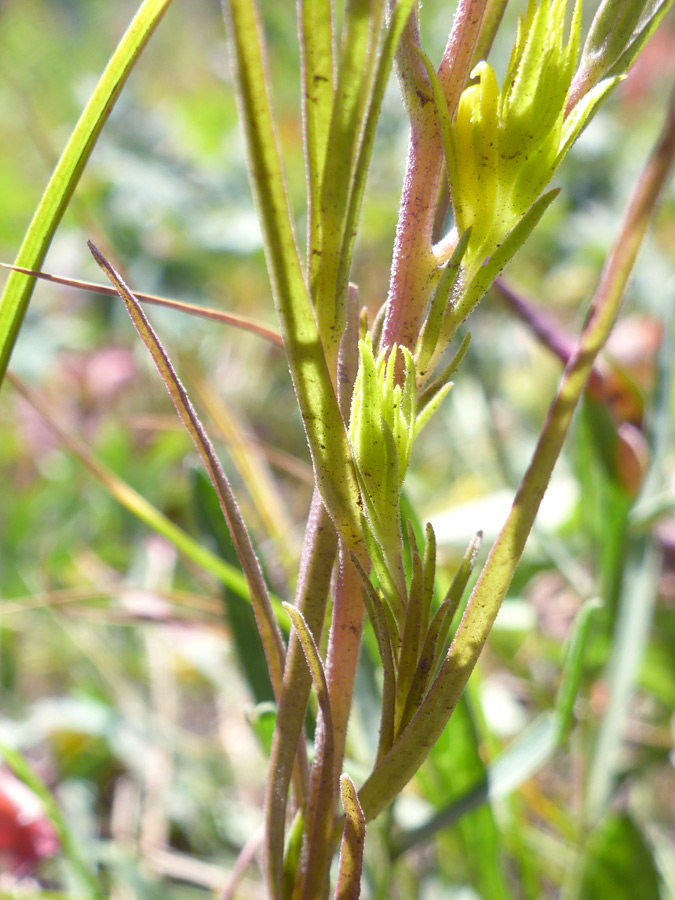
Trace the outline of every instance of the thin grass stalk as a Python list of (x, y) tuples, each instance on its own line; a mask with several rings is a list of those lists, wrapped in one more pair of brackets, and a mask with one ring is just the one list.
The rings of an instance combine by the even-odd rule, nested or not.
[[(196, 316), (213, 320), (256, 334), (278, 347), (283, 348), (283, 340), (278, 331), (253, 319), (214, 308), (177, 300), (157, 295), (134, 291), (134, 295), (139, 301), (165, 307)], [(63, 285), (101, 295), (119, 297), (117, 291), (111, 286), (41, 272), (10, 264), (0, 263), (2, 267), (49, 282)]]

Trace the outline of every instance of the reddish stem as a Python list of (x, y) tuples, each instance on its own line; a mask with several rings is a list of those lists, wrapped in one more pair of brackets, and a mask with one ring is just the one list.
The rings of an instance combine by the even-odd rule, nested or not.
[[(433, 234), (436, 200), (443, 164), (443, 154), (439, 123), (427, 77), (414, 48), (420, 45), (417, 19), (412, 15), (403, 36), (398, 58), (399, 71), (411, 123), (408, 158), (396, 234), (386, 315), (381, 343), (385, 348), (396, 343), (412, 348), (417, 338), (437, 271), (437, 261), (433, 251)], [(458, 102), (469, 75), (474, 51), (488, 0), (459, 0), (452, 31), (445, 49), (438, 74), (451, 118), (455, 114)]]

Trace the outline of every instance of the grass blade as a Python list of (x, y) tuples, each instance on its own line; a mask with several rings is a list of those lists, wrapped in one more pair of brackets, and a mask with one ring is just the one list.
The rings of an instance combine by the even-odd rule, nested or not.
[[(48, 248), (106, 120), (127, 78), (145, 45), (172, 0), (144, 0), (111, 58), (80, 118), (49, 181), (28, 228), (15, 262), (20, 266), (33, 270), (40, 269)], [(16, 272), (11, 274), (0, 298), (0, 386), (3, 381), (11, 353), (34, 287), (34, 280)]]

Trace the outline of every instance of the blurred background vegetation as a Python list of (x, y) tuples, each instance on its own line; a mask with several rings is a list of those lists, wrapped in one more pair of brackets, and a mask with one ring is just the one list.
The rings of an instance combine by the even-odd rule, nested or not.
[[(613, 403), (588, 399), (553, 481), (536, 530), (469, 692), (467, 707), (394, 813), (397, 827), (411, 828), (479, 784), (489, 763), (555, 702), (565, 638), (583, 600), (601, 595), (605, 606), (595, 613), (572, 734), (541, 766), (532, 756), (517, 786), (400, 856), (386, 885), (377, 869), (390, 850), (376, 847), (366, 879), (368, 896), (446, 898), (634, 897), (675, 897), (675, 782), (673, 742), (675, 695), (675, 466), (672, 398), (675, 195), (671, 185), (641, 255), (610, 351), (616, 367)], [(0, 740), (21, 750), (56, 794), (86, 858), (104, 866), (111, 898), (202, 897), (222, 889), (241, 849), (261, 827), (265, 746), (246, 718), (267, 687), (253, 684), (238, 662), (221, 587), (127, 513), (59, 442), (36, 411), (7, 383), (0, 402)], [(149, 43), (101, 138), (43, 267), (46, 272), (101, 281), (85, 245), (88, 237), (109, 253), (137, 289), (207, 304), (276, 324), (239, 132), (221, 14), (217, 2), (174, 3)], [(219, 553), (230, 552), (208, 511), (209, 499), (187, 437), (119, 301), (38, 283), (11, 366), (39, 395), (62, 426), (174, 521)], [(433, 521), (449, 574), (477, 529), (484, 530), (483, 556), (501, 525), (557, 383), (561, 365), (493, 294), (470, 320), (471, 349), (450, 396), (416, 448), (406, 488), (421, 519)], [(252, 335), (161, 308), (149, 312), (218, 446), (276, 592), (287, 595), (311, 494), (309, 460), (287, 370), (279, 351)], [(658, 132), (675, 71), (675, 23), (671, 17), (581, 139), (557, 178), (563, 192), (507, 273), (508, 280), (572, 335), (581, 323), (625, 201)], [(11, 262), (55, 160), (136, 4), (90, 0), (3, 0), (0, 4), (0, 261)], [(386, 292), (408, 129), (395, 81), (386, 98), (361, 225), (354, 277), (363, 303), (376, 311)], [(302, 236), (304, 192), (298, 98), (298, 52), (292, 3), (263, 3), (290, 195)], [(350, 750), (356, 779), (372, 750), (372, 664), (365, 656)], [(24, 889), (70, 890), (72, 873), (58, 856), (22, 867)], [(423, 45), (438, 60), (452, 19), (453, 3), (424, 0)], [(521, 3), (512, 0), (493, 56), (503, 73)], [(0, 890), (14, 897), (22, 872), (7, 851)], [(235, 896), (262, 897), (259, 868), (253, 863)], [(589, 839), (588, 797), (604, 815)]]

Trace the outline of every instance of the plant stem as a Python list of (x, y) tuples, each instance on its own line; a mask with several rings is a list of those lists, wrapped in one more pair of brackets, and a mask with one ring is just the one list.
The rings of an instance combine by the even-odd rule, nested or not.
[(670, 171), (675, 153), (675, 93), (671, 98), (665, 127), (629, 201), (616, 241), (605, 263), (586, 323), (576, 347), (567, 365), (556, 396), (551, 406), (529, 467), (521, 483), (509, 515), (486, 561), (448, 654), (435, 681), (411, 722), (391, 750), (379, 763), (358, 794), (367, 820), (373, 819), (391, 802), (419, 768), (443, 730), (459, 699), (474, 668), (510, 583), (569, 428), (575, 408), (583, 391), (596, 356), (606, 339), (617, 316), (621, 298), (661, 190)]
[[(404, 32), (397, 58), (404, 96), (411, 121), (408, 157), (395, 241), (386, 314), (381, 343), (384, 348), (395, 343), (413, 348), (419, 332), (439, 263), (433, 250), (433, 232), (437, 192), (443, 166), (443, 154), (440, 127), (432, 98), (432, 92), (422, 64), (415, 50), (420, 44), (417, 16), (411, 16)], [(460, 96), (468, 78), (475, 48), (488, 0), (460, 0), (452, 29), (438, 73), (450, 116), (454, 116)]]
[[(293, 630), (289, 644), (275, 731), (271, 751), (265, 802), (265, 870), (270, 898), (281, 898), (285, 825), (288, 791), (298, 746), (304, 746), (303, 726), (311, 687), (311, 678), (297, 634)], [(321, 634), (337, 542), (335, 531), (318, 492), (315, 488), (306, 530), (295, 602), (316, 639)], [(305, 804), (309, 783), (306, 765), (301, 781), (294, 777), (297, 806)]]

